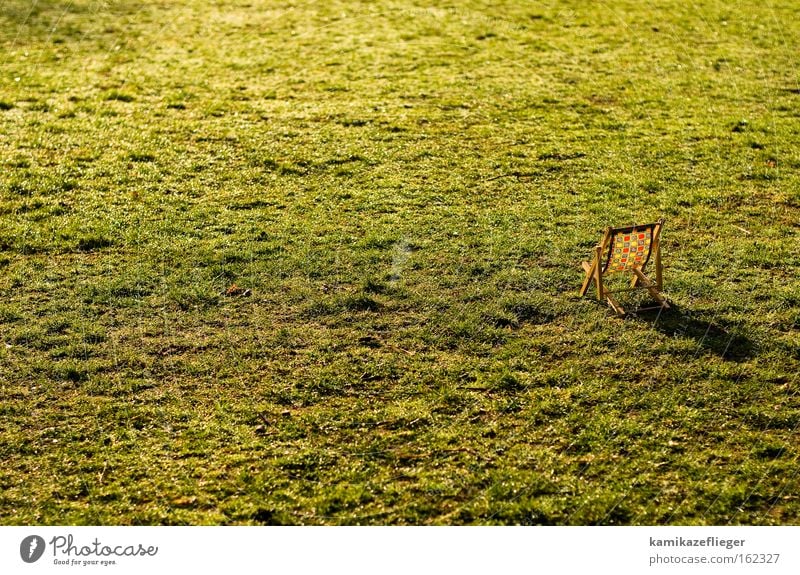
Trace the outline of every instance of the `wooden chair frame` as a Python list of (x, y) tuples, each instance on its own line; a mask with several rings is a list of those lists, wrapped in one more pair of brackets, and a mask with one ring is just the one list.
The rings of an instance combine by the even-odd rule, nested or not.
[[(661, 293), (663, 286), (663, 275), (660, 246), (660, 233), (664, 222), (663, 218), (652, 224), (615, 228), (607, 227), (601, 240), (594, 248), (592, 262), (584, 261), (582, 267), (586, 273), (580, 293), (581, 297), (586, 294), (592, 282), (594, 281), (598, 300), (607, 302), (616, 313), (622, 317), (627, 312), (611, 294), (616, 293), (644, 289), (658, 302), (658, 306), (638, 309), (670, 309), (669, 303)], [(632, 233), (648, 229), (652, 230), (649, 250), (640, 265), (629, 265), (623, 270), (608, 270), (613, 252), (613, 241), (619, 236), (626, 233)], [(630, 286), (624, 289), (610, 290), (606, 289), (603, 282), (604, 275), (628, 272), (632, 274)], [(651, 255), (654, 260), (653, 264), (655, 268), (655, 281), (651, 280), (643, 271), (649, 262)]]

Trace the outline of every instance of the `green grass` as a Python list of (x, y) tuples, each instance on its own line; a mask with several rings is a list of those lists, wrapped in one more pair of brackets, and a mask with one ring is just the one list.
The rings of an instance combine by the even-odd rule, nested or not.
[[(800, 381), (800, 74), (796, 54), (800, 9), (786, 2), (620, 2), (266, 2), (5, 0), (0, 12), (0, 524), (800, 524)], [(670, 313), (619, 319), (590, 299), (577, 297), (584, 260), (605, 226), (660, 218), (667, 218), (663, 239), (666, 291), (675, 308)]]

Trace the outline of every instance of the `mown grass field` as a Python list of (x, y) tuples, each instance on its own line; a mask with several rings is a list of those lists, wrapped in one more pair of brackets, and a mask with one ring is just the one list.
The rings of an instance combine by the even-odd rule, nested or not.
[[(85, 0), (3, 0), (0, 11), (0, 524), (800, 524), (800, 145), (800, 4), (774, 1), (540, 2)], [(616, 319), (607, 307), (577, 296), (585, 260), (605, 226), (650, 221), (664, 216), (665, 291), (674, 310)]]

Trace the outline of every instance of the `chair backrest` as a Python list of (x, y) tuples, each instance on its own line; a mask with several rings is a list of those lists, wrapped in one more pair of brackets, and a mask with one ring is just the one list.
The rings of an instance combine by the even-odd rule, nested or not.
[(604, 238), (608, 245), (608, 249), (602, 273), (607, 274), (629, 271), (635, 268), (643, 268), (649, 260), (653, 247), (657, 242), (663, 220), (654, 223), (607, 229)]

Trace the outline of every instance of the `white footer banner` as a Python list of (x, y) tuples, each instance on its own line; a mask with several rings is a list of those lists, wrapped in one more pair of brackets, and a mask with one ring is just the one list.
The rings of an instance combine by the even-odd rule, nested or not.
[(630, 574), (654, 573), (718, 573), (800, 574), (800, 527), (103, 527), (14, 527), (0, 527), (0, 574), (76, 573), (132, 574), (181, 573), (186, 571), (243, 573), (384, 574), (500, 573), (523, 574), (568, 572)]

